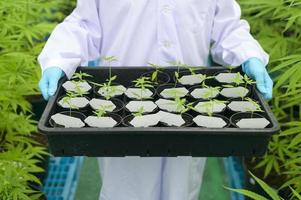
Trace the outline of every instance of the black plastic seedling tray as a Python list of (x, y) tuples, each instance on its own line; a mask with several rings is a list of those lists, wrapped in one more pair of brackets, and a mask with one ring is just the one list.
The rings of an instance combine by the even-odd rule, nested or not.
[[(61, 86), (66, 79), (66, 77), (60, 81), (59, 88), (54, 97), (51, 97), (41, 118), (39, 124), (39, 130), (47, 135), (51, 153), (56, 156), (78, 156), (82, 155), (94, 157), (147, 156), (193, 156), (197, 157), (224, 156), (262, 156), (265, 152), (271, 135), (279, 131), (279, 126), (268, 105), (255, 88), (253, 91), (252, 98), (257, 99), (265, 112), (261, 114), (270, 121), (270, 125), (266, 128), (262, 129), (243, 129), (232, 126), (225, 128), (204, 128), (194, 125), (191, 127), (155, 127), (143, 128), (125, 127), (122, 125), (112, 128), (93, 128), (89, 127), (79, 128), (71, 128), (51, 127), (49, 123), (50, 117), (54, 114), (61, 111), (55, 101), (66, 92)], [(131, 81), (141, 76), (143, 73), (152, 71), (154, 68), (146, 67), (112, 67), (112, 74), (117, 75), (117, 82), (127, 87), (132, 85)], [(109, 67), (79, 67), (78, 70), (93, 75), (92, 81), (97, 82), (104, 82), (108, 77), (109, 71)], [(226, 69), (221, 67), (210, 67), (208, 68), (201, 68), (202, 73), (209, 75), (213, 75)], [(177, 67), (168, 67), (163, 70), (172, 77)], [(92, 98), (96, 96), (91, 89), (90, 96)], [(121, 114), (123, 117), (128, 114), (124, 111)]]

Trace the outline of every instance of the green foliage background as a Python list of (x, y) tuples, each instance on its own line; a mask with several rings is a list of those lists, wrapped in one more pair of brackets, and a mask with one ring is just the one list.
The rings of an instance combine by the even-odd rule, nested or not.
[(252, 33), (260, 42), (263, 47), (270, 55), (270, 63), (268, 67), (274, 81), (274, 97), (270, 104), (281, 125), (281, 134), (275, 135), (269, 145), (268, 152), (263, 159), (256, 159), (257, 167), (264, 169), (264, 175), (266, 182), (278, 176), (278, 184), (273, 185), (274, 187), (283, 186), (281, 187), (292, 186), (299, 194), (301, 191), (301, 121), (301, 41), (301, 0), (239, 0), (243, 13), (243, 18), (248, 20), (252, 28)]
[(28, 181), (39, 183), (41, 182), (32, 174), (44, 170), (36, 166), (40, 160), (42, 155), (46, 153), (45, 149), (38, 144), (32, 139), (31, 134), (36, 132), (36, 122), (31, 119), (31, 110), (30, 103), (26, 101), (26, 96), (38, 93), (37, 86), (40, 71), (36, 59), (45, 42), (45, 38), (55, 25), (65, 17), (65, 12), (69, 12), (73, 1), (63, 0), (10, 0), (6, 1), (0, 1), (0, 92), (0, 175), (0, 194), (1, 200), (15, 200), (37, 199), (41, 195), (28, 186)]
[[(27, 184), (27, 180), (40, 182), (31, 174), (42, 170), (36, 166), (40, 156), (46, 153), (42, 147), (37, 146), (30, 136), (36, 129), (36, 123), (30, 117), (30, 105), (24, 97), (29, 94), (38, 94), (37, 85), (40, 73), (36, 58), (45, 43), (45, 36), (53, 29), (57, 22), (62, 20), (74, 5), (74, 0), (9, 0), (0, 2), (0, 120), (0, 195), (4, 200), (17, 199), (37, 199), (39, 194), (31, 190)], [(238, 0), (243, 10), (243, 17), (247, 19), (251, 25), (253, 34), (271, 56), (271, 62), (268, 67), (275, 82), (274, 98), (270, 103), (281, 125), (281, 134), (273, 136), (268, 152), (264, 158), (256, 160), (258, 167), (264, 169), (264, 176), (267, 180), (273, 175), (284, 177), (283, 186), (292, 186), (299, 194), (301, 190), (301, 154), (300, 150), (301, 144), (301, 49), (300, 41), (301, 29), (301, 0)]]

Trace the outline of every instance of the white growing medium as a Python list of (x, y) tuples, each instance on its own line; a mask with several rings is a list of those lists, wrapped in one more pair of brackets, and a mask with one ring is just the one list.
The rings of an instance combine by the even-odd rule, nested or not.
[(134, 117), (130, 122), (130, 124), (134, 126), (135, 127), (147, 127), (154, 126), (158, 124), (160, 120), (160, 116), (156, 113), (157, 114), (151, 114), (139, 116)]
[(175, 114), (167, 112), (161, 111), (160, 111), (157, 113), (160, 117), (160, 121), (163, 123), (167, 124), (169, 126), (174, 126), (179, 127), (185, 124), (185, 120), (182, 118), (181, 114)]
[(85, 123), (89, 125), (90, 127), (103, 128), (110, 128), (114, 127), (117, 123), (112, 117), (100, 117), (94, 116), (90, 116), (85, 119)]
[(247, 111), (251, 112), (256, 111), (256, 106), (251, 103), (252, 102), (244, 101), (232, 101), (228, 106), (232, 111), (241, 112), (249, 112)]
[(183, 97), (187, 95), (189, 91), (184, 87), (179, 87), (177, 88), (169, 88), (163, 89), (163, 91), (159, 94), (164, 98), (170, 98)]
[(157, 107), (157, 106), (154, 102), (150, 101), (130, 101), (126, 106), (126, 107), (129, 111), (134, 113), (139, 111), (139, 109), (143, 108), (144, 113), (149, 112), (153, 112)]
[(77, 83), (75, 84), (73, 81), (67, 81), (61, 86), (67, 91), (71, 91), (75, 92), (77, 91), (76, 86), (77, 88), (76, 84), (79, 84), (78, 85), (78, 86), (80, 89), (80, 91), (87, 92), (91, 89), (91, 87), (86, 81), (80, 82), (75, 82)]
[[(219, 73), (216, 77), (215, 75), (215, 79), (221, 83), (231, 83), (235, 82), (233, 80), (236, 78), (237, 74), (235, 73)], [(243, 76), (241, 75), (240, 74), (240, 79), (243, 80)]]
[(144, 88), (146, 89), (138, 88), (128, 88), (125, 92), (126, 96), (132, 99), (148, 99), (152, 97), (153, 93), (150, 89)]
[(219, 117), (216, 117), (212, 116), (214, 117), (199, 115), (198, 116), (193, 119), (193, 120), (197, 125), (201, 127), (214, 128), (222, 128), (226, 126), (228, 124), (224, 121), (225, 120)]
[(175, 101), (173, 100), (162, 99), (158, 99), (155, 103), (157, 104), (160, 109), (169, 111), (170, 112), (180, 112), (184, 110), (186, 108), (182, 105), (179, 109), (177, 106)]
[(243, 87), (234, 87), (232, 88), (223, 88), (221, 92), (219, 93), (222, 95), (229, 98), (233, 98), (244, 97), (248, 94), (249, 90)]
[(205, 99), (212, 98), (216, 97), (219, 93), (219, 91), (218, 90), (214, 90), (211, 94), (211, 90), (208, 88), (198, 88), (194, 89), (191, 93), (191, 97), (192, 96), (197, 99)]
[(64, 102), (64, 101), (62, 98), (58, 103), (59, 105), (64, 108), (71, 108), (73, 107), (78, 108), (82, 108), (86, 107), (89, 103), (89, 100), (87, 98), (83, 97), (73, 97), (75, 98), (71, 98), (68, 102)]
[(51, 116), (51, 119), (57, 124), (65, 127), (66, 128), (81, 128), (85, 126), (85, 124), (81, 119), (74, 117), (58, 113), (56, 114)]
[(211, 106), (207, 106), (209, 101), (203, 101), (205, 102), (200, 102), (193, 108), (197, 109), (195, 110), (201, 113), (209, 113), (207, 112), (216, 113), (222, 112), (226, 107), (226, 104), (224, 103), (217, 103), (213, 102), (213, 103), (209, 105)]
[(103, 87), (99, 88), (98, 93), (99, 94), (102, 96), (107, 97), (113, 97), (122, 95), (126, 90), (126, 88), (122, 85), (113, 85), (109, 87)]
[(235, 124), (240, 128), (263, 128), (267, 127), (270, 123), (266, 118), (245, 118), (240, 120)]
[(95, 110), (98, 110), (99, 108), (103, 108), (108, 112), (112, 112), (116, 107), (116, 106), (112, 101), (108, 100), (99, 99), (93, 98), (89, 103), (91, 107)]
[(204, 81), (205, 77), (203, 74), (195, 74), (193, 75), (186, 75), (182, 76), (179, 80), (180, 83), (184, 85), (193, 85), (202, 83)]

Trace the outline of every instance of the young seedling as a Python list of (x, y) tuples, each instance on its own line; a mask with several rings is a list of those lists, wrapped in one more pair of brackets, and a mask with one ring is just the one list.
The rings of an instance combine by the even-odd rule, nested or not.
[(150, 81), (150, 77), (142, 77), (138, 78), (132, 82), (136, 85), (134, 86), (141, 89), (140, 92), (141, 92), (140, 94), (140, 98), (138, 94), (135, 95), (142, 100), (143, 94), (142, 96), (143, 92), (144, 91), (149, 88), (153, 88), (152, 82)]
[(245, 74), (243, 78), (245, 85), (246, 88), (249, 84), (250, 85), (257, 84), (255, 83), (257, 82), (251, 79)]
[(244, 79), (242, 78), (240, 73), (238, 71), (235, 76), (232, 81), (233, 81), (233, 84), (234, 82), (236, 86), (238, 86), (244, 83)]
[(117, 87), (113, 86), (112, 83), (115, 79), (116, 81), (117, 76), (116, 75), (112, 77), (108, 77), (110, 78), (106, 79), (106, 82), (101, 84), (99, 83), (93, 82), (89, 82), (95, 86), (97, 86), (104, 89), (106, 94), (108, 94), (104, 96), (107, 100), (113, 97), (116, 92), (123, 91)]
[(209, 116), (211, 117), (213, 114), (213, 107), (214, 103), (211, 99), (211, 101), (205, 103), (201, 106), (205, 108), (206, 112), (208, 115)]
[(187, 94), (183, 91), (179, 91), (178, 89), (180, 88), (172, 88), (170, 89), (165, 93), (169, 95), (168, 96), (175, 99), (176, 98), (182, 97), (186, 95)]
[(79, 82), (84, 82), (85, 81), (84, 78), (87, 78), (92, 77), (92, 76), (86, 73), (84, 73), (80, 71), (81, 72), (75, 73), (74, 74), (71, 79), (74, 80), (74, 83), (78, 81)]
[[(227, 101), (224, 101), (213, 99), (209, 101), (204, 103), (199, 107), (204, 108), (205, 112), (209, 115), (208, 116), (212, 117), (212, 116), (214, 112), (214, 105), (223, 104), (227, 103)], [(196, 111), (198, 110), (194, 108)]]
[(182, 99), (178, 97), (176, 99), (175, 97), (176, 111), (182, 113), (180, 114), (184, 113), (189, 110), (192, 106), (194, 102), (188, 103), (187, 105), (186, 100), (187, 99)]
[(182, 63), (179, 61), (168, 61), (170, 62), (166, 62), (174, 66), (177, 66), (177, 71), (178, 75), (180, 71), (180, 67), (185, 67), (183, 68), (189, 67), (187, 65)]
[(106, 62), (107, 62), (107, 66), (109, 67), (109, 79), (111, 79), (112, 75), (111, 63), (115, 61), (119, 61), (118, 60), (115, 56), (105, 56), (101, 58), (103, 59), (102, 60)]
[(134, 84), (135, 82), (135, 86), (144, 90), (147, 88), (153, 88), (153, 85), (150, 84), (153, 82), (151, 82), (149, 77), (140, 77), (133, 81)]
[(141, 106), (136, 113), (133, 114), (135, 117), (142, 116), (145, 111), (143, 106)]
[(207, 90), (204, 94), (204, 98), (207, 99), (209, 99), (213, 97), (215, 95), (213, 94), (218, 94), (220, 91), (221, 87), (216, 87), (208, 86), (204, 84), (203, 86), (206, 88), (207, 88)]
[(178, 97), (175, 99), (176, 109), (177, 112), (181, 112), (182, 113), (185, 108), (186, 100), (187, 99), (182, 99)]
[(89, 93), (83, 90), (82, 89), (82, 88), (79, 83), (80, 82), (74, 82), (75, 86), (75, 91), (73, 92), (72, 93), (77, 96), (81, 96), (81, 97)]
[(85, 91), (89, 91), (91, 88), (91, 86), (87, 83), (90, 81), (84, 79), (92, 76), (86, 73), (84, 73), (80, 71), (80, 72), (74, 74), (71, 79), (70, 81), (67, 81), (62, 85), (66, 91), (71, 91), (75, 92), (76, 89), (79, 93), (80, 92), (79, 90)]
[(253, 100), (253, 99), (247, 97), (246, 100), (253, 105), (251, 106), (255, 108), (255, 109), (250, 108), (248, 109), (251, 113), (251, 118), (253, 118), (254, 111), (255, 112), (264, 112), (258, 102)]
[(102, 127), (100, 128), (107, 127), (114, 127), (116, 124), (120, 119), (118, 119), (119, 118), (118, 115), (113, 115), (117, 117), (116, 120), (117, 118), (117, 121), (112, 117), (108, 116), (106, 116), (108, 112), (108, 108), (112, 106), (110, 105), (101, 106), (95, 111), (92, 112), (97, 116), (89, 116), (85, 119), (85, 123), (89, 125), (91, 127)]
[(162, 66), (156, 65), (157, 64), (148, 63), (149, 65), (155, 69), (155, 70), (151, 75), (151, 81), (156, 84), (158, 84), (158, 74), (163, 71), (161, 71)]
[(95, 111), (92, 112), (99, 118), (102, 117), (106, 114), (107, 114), (107, 110), (113, 107), (112, 105), (102, 105)]
[(191, 75), (193, 75), (197, 76), (200, 80), (200, 82), (202, 82), (206, 80), (207, 79), (211, 79), (215, 77), (211, 76), (206, 77), (208, 76), (204, 74), (196, 74), (196, 71), (197, 69), (193, 67), (191, 67), (187, 69), (189, 70)]
[[(175, 75), (175, 87), (177, 83), (181, 81), (178, 80), (182, 77), (178, 77), (180, 76), (180, 68), (183, 68), (188, 69), (191, 75), (196, 75), (195, 71), (197, 70), (197, 69), (189, 65), (181, 63), (180, 61), (172, 61), (167, 63), (174, 65), (175, 66), (177, 66), (177, 70), (174, 75)], [(201, 75), (198, 77), (202, 80), (200, 81), (203, 81), (205, 77), (203, 76), (205, 75)]]
[(71, 117), (71, 110), (73, 109), (77, 109), (77, 110), (79, 109), (76, 105), (72, 104), (72, 100), (71, 102), (72, 98), (78, 97), (76, 96), (78, 95), (73, 92), (67, 92), (66, 96), (64, 97), (63, 97), (62, 101), (63, 103), (68, 105), (69, 107), (69, 114)]
[(104, 117), (107, 112), (106, 110), (106, 106), (102, 106), (98, 109), (96, 110), (98, 111), (93, 111), (93, 112), (97, 117), (98, 118)]

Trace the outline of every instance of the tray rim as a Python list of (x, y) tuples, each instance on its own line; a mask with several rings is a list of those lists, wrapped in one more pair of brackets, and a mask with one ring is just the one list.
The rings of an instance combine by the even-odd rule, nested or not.
[[(266, 137), (276, 133), (280, 131), (280, 127), (268, 104), (255, 86), (255, 92), (261, 102), (264, 109), (272, 124), (272, 127), (263, 129), (235, 128), (213, 128), (191, 127), (185, 127), (181, 128), (175, 127), (154, 127), (142, 128), (126, 127), (104, 128), (95, 128), (91, 127), (77, 128), (70, 128), (46, 127), (48, 115), (46, 111), (49, 111), (54, 105), (58, 96), (59, 88), (56, 92), (54, 96), (50, 97), (44, 111), (38, 124), (38, 130), (50, 136), (55, 135), (75, 135), (88, 134), (92, 135), (97, 134), (97, 135), (104, 134), (102, 135), (112, 134), (116, 135), (120, 134), (125, 135), (138, 135), (136, 134), (145, 135), (149, 134), (154, 135), (176, 135), (180, 134), (189, 135), (229, 135), (229, 134), (237, 136), (250, 135)], [(147, 66), (116, 66), (112, 66), (112, 69), (118, 69), (122, 70), (131, 69), (138, 69), (151, 70), (154, 68)], [(111, 67), (105, 66), (100, 66), (98, 67), (78, 67), (76, 71), (82, 70), (97, 71), (101, 69), (107, 70)], [(194, 67), (200, 69), (207, 69), (224, 70), (228, 68), (220, 66), (213, 66), (211, 67)], [(59, 81), (58, 88), (61, 87), (62, 83), (68, 78), (64, 77)], [(167, 66), (163, 68), (174, 69), (179, 69), (175, 66)]]

